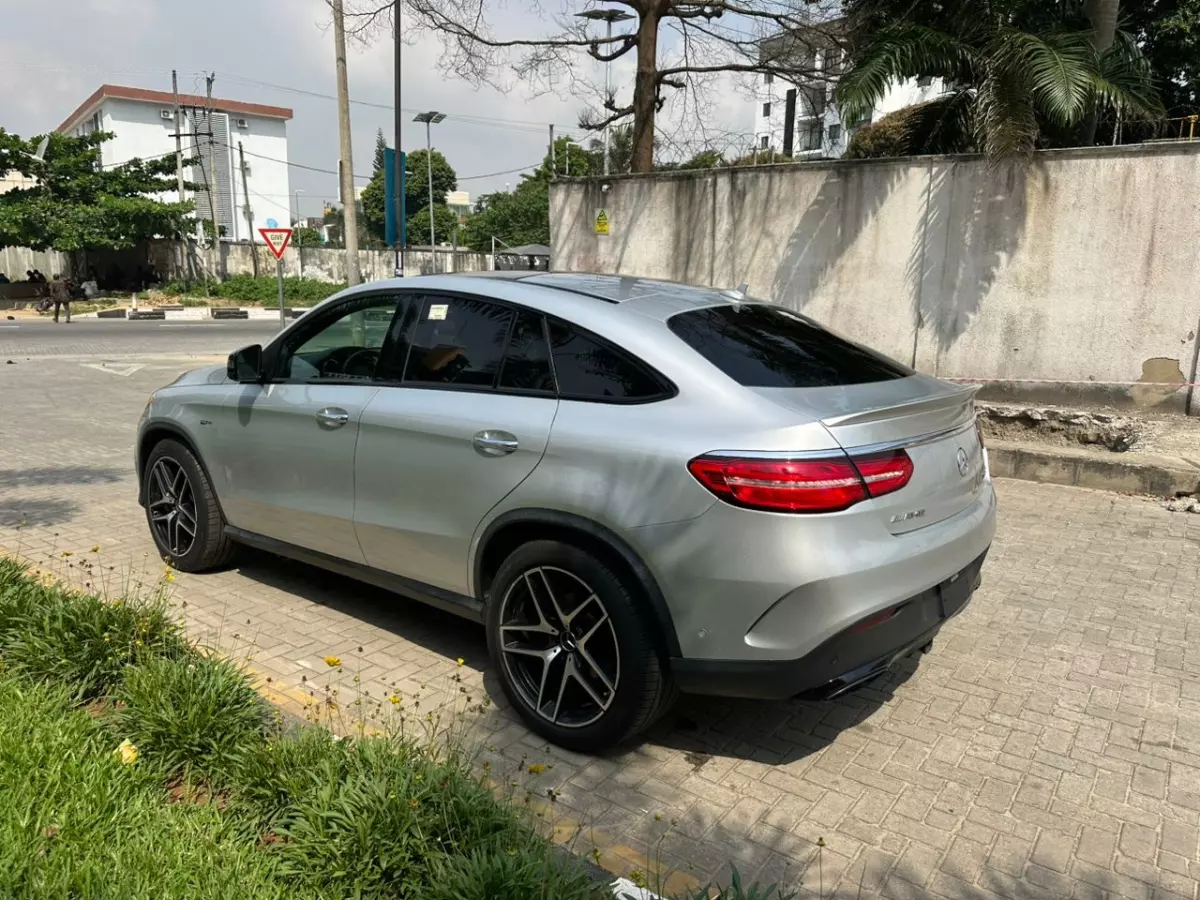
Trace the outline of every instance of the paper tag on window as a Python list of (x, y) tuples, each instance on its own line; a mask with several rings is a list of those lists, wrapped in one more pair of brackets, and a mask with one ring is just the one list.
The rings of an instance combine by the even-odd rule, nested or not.
[(426, 320), (445, 320), (447, 315), (448, 308), (448, 304), (431, 304)]

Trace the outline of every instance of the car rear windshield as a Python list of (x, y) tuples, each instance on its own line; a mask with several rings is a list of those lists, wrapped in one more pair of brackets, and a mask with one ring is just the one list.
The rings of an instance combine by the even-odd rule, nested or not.
[(839, 386), (885, 381), (910, 376), (913, 372), (900, 364), (832, 333), (811, 320), (782, 308), (765, 304), (736, 304), (688, 311), (674, 315), (668, 321), (669, 329), (721, 371), (744, 386), (785, 388)]

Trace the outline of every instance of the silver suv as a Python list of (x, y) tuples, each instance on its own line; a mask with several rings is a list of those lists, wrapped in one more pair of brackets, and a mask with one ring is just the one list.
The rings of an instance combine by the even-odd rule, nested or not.
[(858, 686), (921, 648), (970, 600), (994, 532), (995, 502), (971, 391), (920, 375), (789, 310), (727, 291), (629, 277), (529, 272), (425, 277), (367, 284), (329, 298), (268, 343), (236, 351), (226, 366), (193, 371), (154, 393), (140, 421), (136, 453), (142, 503), (158, 550), (180, 570), (200, 571), (224, 565), (242, 543), (373, 583), (485, 624), (492, 660), (509, 701), (534, 731), (565, 747), (597, 751), (647, 728), (679, 691), (752, 698), (831, 697)]

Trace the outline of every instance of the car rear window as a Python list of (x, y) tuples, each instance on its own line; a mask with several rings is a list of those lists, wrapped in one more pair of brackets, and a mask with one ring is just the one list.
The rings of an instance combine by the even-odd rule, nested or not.
[(736, 304), (689, 311), (674, 315), (667, 321), (670, 330), (725, 374), (747, 387), (773, 387), (786, 388), (836, 386), (885, 381), (910, 376), (913, 372), (900, 364), (832, 333), (811, 320), (782, 308), (764, 304)]

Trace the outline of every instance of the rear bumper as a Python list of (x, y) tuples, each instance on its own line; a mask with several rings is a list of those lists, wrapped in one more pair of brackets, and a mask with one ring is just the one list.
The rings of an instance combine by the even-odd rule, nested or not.
[(949, 579), (889, 609), (859, 621), (800, 658), (785, 660), (743, 660), (671, 659), (670, 666), (675, 683), (686, 693), (757, 699), (831, 699), (869, 681), (888, 670), (896, 662), (928, 645), (946, 621), (964, 609), (979, 584), (986, 551)]

